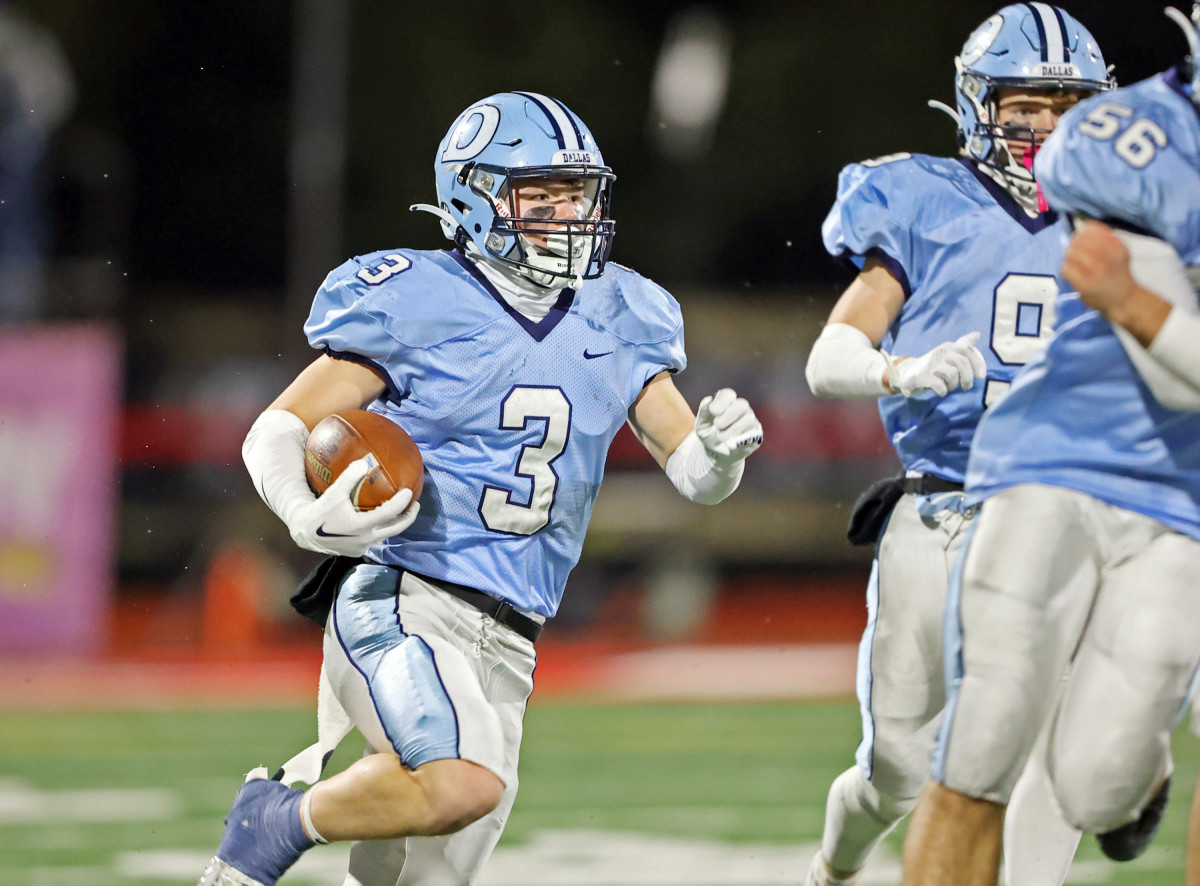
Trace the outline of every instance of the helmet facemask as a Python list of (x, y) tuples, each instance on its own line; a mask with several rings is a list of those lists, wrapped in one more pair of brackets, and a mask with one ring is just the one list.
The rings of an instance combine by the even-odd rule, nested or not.
[[(586, 280), (603, 275), (616, 225), (610, 216), (611, 186), (616, 177), (605, 163), (590, 131), (561, 101), (531, 91), (495, 94), (470, 106), (455, 120), (439, 146), (434, 165), (438, 205), (417, 204), (411, 208), (431, 212), (440, 219), (443, 232), (461, 251), (520, 282), (547, 290), (576, 287)], [(522, 190), (542, 185), (556, 193), (540, 210), (522, 205)], [(569, 191), (569, 202), (558, 198)]]
[(1042, 208), (1032, 170), (1034, 154), (1049, 132), (1021, 125), (999, 125), (999, 91), (1008, 88), (1028, 93), (1067, 93), (1084, 97), (1115, 85), (1092, 34), (1065, 11), (1040, 1), (1007, 5), (980, 25), (969, 37), (956, 61), (955, 86), (960, 147), (964, 153), (1000, 184), (1032, 215)]
[(539, 287), (552, 289), (578, 285), (585, 279), (600, 277), (610, 250), (614, 224), (609, 215), (612, 173), (591, 167), (548, 167), (504, 170), (477, 166), (467, 174), (471, 188), (490, 201), (494, 216), (484, 247), (490, 258), (508, 265)]
[(963, 132), (963, 149), (967, 155), (989, 169), (1020, 204), (1031, 211), (1043, 212), (1049, 209), (1041, 195), (1033, 173), (1033, 158), (1054, 129), (1042, 129), (1011, 122), (1001, 122), (1001, 92), (1007, 88), (1033, 95), (1043, 95), (1049, 98), (1071, 95), (1080, 101), (1095, 93), (1098, 89), (1081, 87), (1067, 81), (1031, 80), (1005, 82), (986, 77), (964, 70), (956, 58), (959, 72), (956, 84), (960, 102), (970, 102), (976, 122), (969, 133)]

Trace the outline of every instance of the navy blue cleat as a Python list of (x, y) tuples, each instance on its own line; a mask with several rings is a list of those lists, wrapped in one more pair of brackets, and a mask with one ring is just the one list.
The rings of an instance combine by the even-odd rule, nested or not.
[(198, 886), (274, 886), (278, 880), (314, 842), (305, 834), (301, 821), (300, 806), (302, 791), (285, 786), (280, 782), (263, 778), (255, 778), (243, 784), (225, 821), (225, 832), (217, 851), (201, 875)]
[(1148, 802), (1137, 819), (1106, 833), (1096, 835), (1101, 851), (1111, 859), (1117, 861), (1128, 861), (1136, 858), (1145, 852), (1158, 830), (1162, 820), (1168, 800), (1171, 779), (1169, 775), (1154, 795)]

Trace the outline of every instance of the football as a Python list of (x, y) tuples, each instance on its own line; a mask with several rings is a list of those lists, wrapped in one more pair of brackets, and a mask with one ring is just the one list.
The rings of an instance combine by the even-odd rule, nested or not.
[(418, 448), (407, 432), (394, 422), (378, 414), (364, 410), (349, 410), (326, 417), (313, 428), (305, 447), (305, 470), (310, 487), (320, 496), (350, 463), (366, 455), (370, 460), (371, 470), (352, 493), (352, 501), (359, 510), (372, 510), (403, 488), (412, 489), (414, 502), (419, 499), (423, 488), (423, 461)]

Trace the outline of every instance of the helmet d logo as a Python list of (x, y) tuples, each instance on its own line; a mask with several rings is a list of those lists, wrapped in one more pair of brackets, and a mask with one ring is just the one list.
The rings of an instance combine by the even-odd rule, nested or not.
[(499, 126), (500, 113), (497, 108), (491, 105), (480, 105), (465, 113), (450, 139), (441, 159), (443, 163), (459, 162), (472, 159), (484, 150), (492, 140)]
[(963, 65), (968, 66), (978, 61), (994, 42), (1004, 22), (1003, 16), (995, 14), (977, 29), (968, 39), (962, 50), (960, 57)]

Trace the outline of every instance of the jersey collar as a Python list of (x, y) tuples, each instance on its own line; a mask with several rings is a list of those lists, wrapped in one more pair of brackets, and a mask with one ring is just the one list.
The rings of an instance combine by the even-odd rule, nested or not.
[(1030, 217), (1011, 195), (985, 173), (973, 162), (963, 157), (957, 157), (957, 161), (963, 165), (982, 185), (989, 193), (1000, 207), (1031, 234), (1035, 234), (1055, 224), (1058, 219), (1058, 213), (1052, 210), (1042, 213), (1035, 217)]
[(512, 307), (473, 262), (456, 249), (451, 249), (451, 255), (471, 276), (526, 333), (537, 342), (543, 341), (568, 313), (575, 299), (576, 291), (569, 288), (564, 288), (556, 301), (544, 318), (539, 321), (530, 320)]

